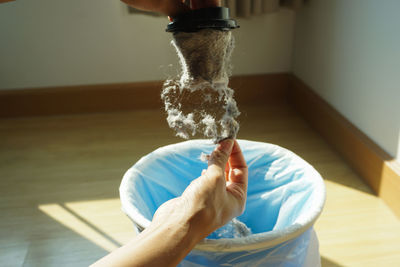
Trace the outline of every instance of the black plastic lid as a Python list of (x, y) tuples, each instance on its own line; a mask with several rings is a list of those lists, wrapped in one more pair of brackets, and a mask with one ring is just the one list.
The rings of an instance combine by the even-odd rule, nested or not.
[(203, 8), (190, 11), (173, 18), (173, 21), (168, 24), (166, 31), (169, 32), (195, 32), (204, 29), (208, 28), (220, 30), (225, 31), (237, 28), (239, 27), (234, 19), (230, 19), (229, 8), (223, 7), (211, 7), (209, 8)]

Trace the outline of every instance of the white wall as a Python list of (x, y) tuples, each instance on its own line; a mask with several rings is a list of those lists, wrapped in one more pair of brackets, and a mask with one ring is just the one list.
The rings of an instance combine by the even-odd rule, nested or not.
[[(177, 69), (177, 58), (170, 43), (170, 35), (164, 32), (167, 21), (164, 17), (156, 17), (128, 14), (126, 7), (117, 0), (34, 0), (19, 0), (11, 3), (0, 4), (0, 89), (13, 89), (52, 86), (160, 80), (175, 74)], [(400, 104), (400, 22), (399, 18), (400, 0), (377, 1), (373, 0), (313, 0), (298, 13), (293, 61), (294, 73), (314, 88), (318, 93), (371, 138), (392, 155), (400, 158)], [(237, 43), (233, 58), (234, 74), (247, 74), (291, 71), (294, 17), (292, 11), (284, 10), (278, 13), (239, 21), (241, 29), (235, 31)]]
[[(163, 30), (168, 22), (165, 17), (155, 17), (129, 14), (125, 5), (116, 0), (30, 0), (19, 0), (11, 3), (0, 4), (0, 89), (12, 89), (48, 86), (89, 84), (160, 80), (176, 73), (178, 61), (170, 41), (171, 36)], [(291, 11), (283, 11), (279, 13), (240, 21), (241, 29), (235, 31), (237, 38), (237, 47), (234, 54), (234, 74), (245, 74), (290, 71), (294, 16)]]
[(396, 0), (386, 0), (382, 1), (370, 0), (314, 0), (297, 14), (296, 22), (293, 67), (294, 73), (312, 87), (321, 96), (331, 104), (360, 129), (395, 158), (400, 159), (399, 135), (400, 131), (400, 21), (399, 17), (400, 1)]

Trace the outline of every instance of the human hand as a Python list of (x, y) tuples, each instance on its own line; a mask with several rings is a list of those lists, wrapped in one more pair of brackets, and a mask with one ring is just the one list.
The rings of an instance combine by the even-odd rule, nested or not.
[(197, 9), (201, 8), (214, 7), (222, 5), (220, 0), (191, 0), (190, 2), (192, 10), (193, 9)]
[[(151, 11), (159, 13), (173, 17), (179, 14), (189, 11), (191, 9), (186, 5), (184, 4), (182, 0), (120, 0), (131, 6), (142, 10)], [(190, 5), (192, 9), (196, 9), (203, 8), (207, 7), (220, 6), (220, 0), (191, 0)]]
[(233, 218), (240, 215), (244, 211), (247, 193), (248, 173), (246, 163), (237, 141), (230, 139), (221, 142), (211, 154), (208, 167), (199, 178), (195, 179), (186, 189), (181, 196), (170, 200), (166, 202), (158, 208), (149, 227), (148, 227), (131, 241), (93, 264), (93, 266), (128, 266), (133, 267), (142, 266), (175, 266), (195, 247), (198, 242)]
[(172, 227), (177, 224), (182, 226), (186, 225), (196, 233), (194, 236), (197, 241), (196, 243), (220, 227), (226, 224), (229, 220), (242, 214), (244, 210), (247, 195), (248, 173), (247, 166), (237, 140), (227, 139), (218, 144), (216, 148), (211, 155), (209, 161), (208, 169), (203, 171), (202, 175), (191, 183), (182, 194), (182, 196), (171, 200), (163, 204), (156, 212), (153, 218), (152, 225), (168, 224)]

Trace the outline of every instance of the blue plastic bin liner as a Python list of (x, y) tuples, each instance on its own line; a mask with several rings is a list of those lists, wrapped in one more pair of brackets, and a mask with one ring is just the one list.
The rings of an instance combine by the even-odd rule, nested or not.
[[(276, 145), (265, 143), (242, 140), (238, 140), (241, 147), (249, 169), (248, 197), (244, 214), (237, 218), (251, 229), (252, 235), (245, 237), (235, 238), (203, 239), (178, 266), (230, 266), (313, 267), (320, 266), (320, 258), (317, 238), (312, 226), (322, 211), (325, 200), (325, 187), (322, 179), (318, 172), (310, 165), (292, 152)], [(130, 217), (138, 233), (149, 225), (153, 215), (159, 206), (170, 199), (181, 195), (190, 182), (200, 176), (202, 170), (207, 168), (207, 163), (200, 160), (201, 153), (210, 154), (216, 146), (208, 140), (193, 140), (166, 146), (158, 149), (142, 158), (131, 168), (124, 175), (120, 188), (120, 194), (123, 211)]]

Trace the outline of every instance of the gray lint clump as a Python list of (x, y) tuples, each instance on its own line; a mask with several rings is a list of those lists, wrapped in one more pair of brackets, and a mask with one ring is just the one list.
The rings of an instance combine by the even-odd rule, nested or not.
[(228, 87), (229, 77), (231, 70), (230, 60), (232, 51), (234, 47), (234, 40), (230, 31), (224, 31), (209, 29), (204, 29), (197, 32), (188, 33), (186, 32), (174, 32), (172, 44), (176, 49), (181, 64), (182, 70), (181, 76), (176, 79), (172, 79), (165, 81), (161, 96), (164, 103), (167, 114), (167, 121), (170, 127), (176, 131), (176, 135), (186, 139), (199, 135), (213, 139), (215, 143), (226, 138), (235, 138), (239, 129), (239, 125), (236, 119), (240, 113), (233, 97), (234, 91)]

